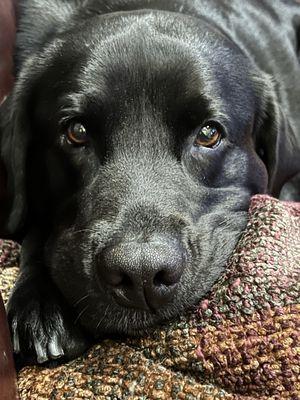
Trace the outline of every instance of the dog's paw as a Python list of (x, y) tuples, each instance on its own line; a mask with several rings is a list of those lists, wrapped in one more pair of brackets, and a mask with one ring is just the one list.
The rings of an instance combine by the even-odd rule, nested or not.
[(8, 313), (8, 319), (11, 331), (13, 347), (17, 366), (20, 367), (24, 365), (39, 363), (40, 364), (48, 362), (53, 365), (64, 361), (73, 359), (83, 353), (87, 348), (89, 343), (87, 338), (75, 324), (75, 320), (74, 316), (68, 314), (67, 308), (62, 306), (56, 296), (50, 291), (46, 289), (34, 287), (27, 281), (17, 285), (9, 300), (7, 309)]

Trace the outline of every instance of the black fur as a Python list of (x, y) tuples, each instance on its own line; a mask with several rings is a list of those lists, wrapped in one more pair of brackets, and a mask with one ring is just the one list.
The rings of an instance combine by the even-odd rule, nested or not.
[[(11, 207), (7, 212), (6, 234), (23, 237), (20, 277), (10, 298), (8, 310), (15, 350), (24, 362), (42, 362), (53, 359), (71, 359), (88, 347), (89, 339), (108, 334), (140, 334), (148, 328), (174, 316), (196, 303), (220, 275), (246, 223), (250, 196), (257, 193), (268, 193), (278, 196), (284, 183), (300, 172), (300, 84), (299, 43), (300, 5), (293, 1), (265, 0), (159, 0), (81, 0), (22, 0), (19, 11), (20, 17), (16, 51), (16, 83), (12, 93), (1, 108), (1, 152), (8, 174), (8, 190)], [(119, 306), (97, 271), (97, 256), (112, 243), (151, 243), (157, 235), (178, 239), (186, 256), (186, 265), (173, 300), (153, 313)], [(214, 149), (196, 148), (193, 144), (197, 130), (208, 121), (215, 121), (225, 133), (221, 144)], [(65, 131), (70, 119), (83, 122), (91, 138), (88, 147), (72, 147), (65, 141)], [(299, 194), (298, 179), (287, 190), (287, 196)]]

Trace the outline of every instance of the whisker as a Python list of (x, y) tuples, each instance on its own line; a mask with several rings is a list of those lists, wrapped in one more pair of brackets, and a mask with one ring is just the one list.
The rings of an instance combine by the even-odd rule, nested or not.
[(75, 302), (74, 302), (72, 306), (75, 307), (79, 305), (83, 300), (87, 299), (90, 295), (89, 293), (83, 296)]
[(72, 233), (73, 235), (84, 232), (94, 233), (98, 232), (96, 230), (92, 229), (80, 229), (82, 230), (73, 231)]
[(88, 308), (90, 306), (88, 305), (84, 307), (82, 311), (81, 311), (77, 317), (74, 322), (74, 326), (80, 318)]
[(109, 306), (108, 304), (107, 306), (104, 313), (103, 317), (101, 318), (97, 324), (96, 328), (96, 332), (97, 331), (101, 323), (104, 319), (106, 316)]

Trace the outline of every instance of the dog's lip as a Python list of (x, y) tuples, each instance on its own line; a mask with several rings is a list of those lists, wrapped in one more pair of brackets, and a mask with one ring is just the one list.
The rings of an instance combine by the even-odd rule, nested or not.
[[(159, 321), (157, 315), (145, 310), (129, 308), (118, 306), (120, 314), (124, 315), (124, 311), (127, 315), (127, 317), (134, 314), (135, 316), (134, 320), (130, 318), (131, 319), (130, 324), (120, 327), (110, 326), (106, 327), (103, 331), (93, 332), (95, 339), (99, 339), (103, 337), (107, 337), (111, 338), (112, 335), (122, 337), (127, 335), (132, 336), (139, 336), (149, 333), (149, 329), (156, 329), (159, 324), (164, 323), (165, 319)], [(139, 314), (141, 315), (141, 319), (139, 319)]]

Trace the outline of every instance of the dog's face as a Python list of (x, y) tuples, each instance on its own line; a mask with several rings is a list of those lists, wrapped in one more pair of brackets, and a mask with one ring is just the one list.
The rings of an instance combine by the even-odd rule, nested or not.
[(257, 153), (255, 132), (262, 123), (262, 111), (252, 67), (242, 53), (220, 34), (186, 16), (181, 20), (161, 17), (153, 13), (138, 13), (134, 15), (107, 16), (99, 21), (97, 17), (63, 35), (25, 66), (15, 90), (15, 100), (21, 87), (26, 87), (26, 100), (22, 100), (31, 137), (27, 144), (25, 189), (30, 220), (42, 221), (46, 240), (45, 261), (54, 281), (70, 304), (76, 308), (81, 322), (95, 336), (105, 333), (125, 333), (134, 334), (175, 315), (194, 304), (208, 291), (221, 273), (246, 223), (249, 199), (252, 194), (266, 192), (268, 183), (267, 168)]

